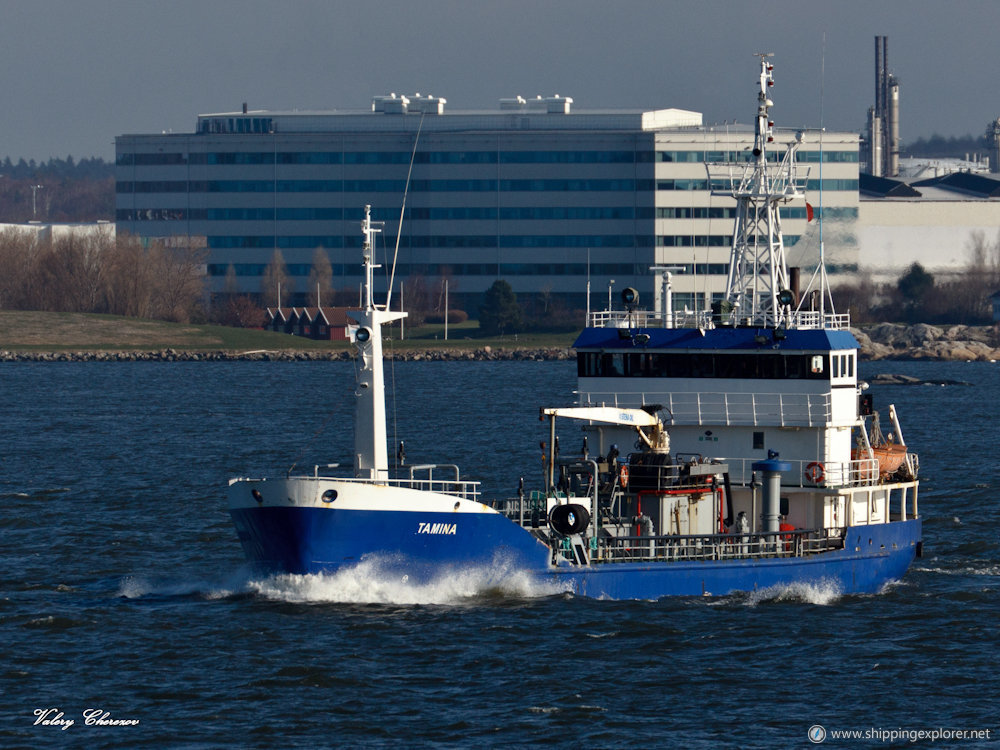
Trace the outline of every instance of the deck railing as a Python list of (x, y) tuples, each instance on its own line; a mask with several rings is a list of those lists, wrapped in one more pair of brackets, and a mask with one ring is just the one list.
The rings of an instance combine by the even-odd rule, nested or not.
[(579, 403), (623, 407), (654, 403), (661, 404), (668, 409), (667, 425), (768, 426), (793, 427), (823, 427), (830, 423), (832, 412), (830, 393), (797, 393), (683, 392), (594, 392), (580, 391)]
[[(639, 536), (614, 536), (602, 538), (596, 550), (591, 551), (590, 564), (620, 562), (663, 562), (708, 561), (801, 557), (844, 548), (844, 533), (842, 529), (788, 530), (787, 531), (735, 534)], [(564, 559), (573, 560), (573, 552), (564, 545), (557, 551)]]
[[(782, 487), (810, 488), (814, 487), (833, 488), (871, 486), (879, 483), (878, 461), (870, 459), (861, 459), (842, 462), (821, 462), (813, 460), (789, 460), (793, 470), (782, 474)], [(731, 482), (738, 484), (748, 484), (751, 480), (753, 471), (752, 467), (753, 463), (760, 462), (760, 458), (725, 458), (725, 462), (729, 465)]]
[[(718, 326), (718, 319), (709, 311), (676, 311), (667, 313), (645, 310), (628, 311), (624, 310), (608, 310), (589, 313), (587, 324), (592, 327), (621, 328), (710, 328)], [(835, 314), (806, 310), (791, 313), (776, 323), (787, 328), (806, 330), (829, 329), (836, 330), (847, 330), (850, 326), (850, 313)], [(730, 322), (735, 325), (742, 325), (738, 318)], [(770, 321), (769, 328), (775, 324)]]
[(431, 476), (425, 477), (417, 477), (413, 475), (412, 469), (419, 469), (428, 467), (412, 467), (410, 477), (392, 477), (376, 481), (366, 478), (320, 475), (319, 471), (321, 467), (317, 466), (314, 470), (314, 474), (310, 477), (301, 477), (306, 479), (324, 480), (342, 482), (353, 482), (403, 488), (436, 493), (453, 496), (468, 500), (479, 501), (481, 483), (477, 481), (464, 481), (457, 478), (457, 472), (455, 479), (435, 479)]

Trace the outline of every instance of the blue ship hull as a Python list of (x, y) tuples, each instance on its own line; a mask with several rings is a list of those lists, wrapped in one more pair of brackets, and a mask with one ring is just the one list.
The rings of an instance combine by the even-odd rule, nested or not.
[[(389, 571), (397, 571), (417, 580), (432, 578), (446, 568), (477, 567), (502, 563), (530, 570), (543, 570), (549, 562), (549, 549), (537, 539), (499, 514), (483, 513), (468, 514), (302, 508), (261, 507), (230, 510), (246, 555), (254, 567), (264, 573), (310, 574), (332, 572), (371, 558), (379, 558)], [(422, 526), (449, 529), (455, 524), (457, 533), (418, 533)]]
[[(795, 584), (829, 585), (844, 594), (875, 593), (904, 574), (916, 554), (921, 537), (920, 519), (849, 528), (844, 549), (797, 558), (766, 558), (696, 562), (616, 562), (579, 566), (568, 563), (552, 566), (550, 549), (527, 531), (498, 514), (469, 514), (264, 507), (230, 509), (247, 557), (259, 573), (317, 574), (331, 573), (367, 560), (379, 560), (382, 575), (406, 577), (414, 583), (425, 581), (463, 569), (503, 567), (506, 571), (522, 570), (565, 591), (588, 597), (615, 599), (654, 599), (666, 596), (720, 595)], [(417, 533), (426, 524), (446, 533)]]
[(653, 599), (666, 596), (721, 595), (796, 584), (829, 585), (842, 594), (860, 594), (877, 593), (887, 584), (902, 578), (917, 553), (917, 546), (921, 539), (921, 520), (848, 528), (845, 549), (797, 558), (774, 558), (694, 562), (611, 563), (580, 568), (558, 568), (554, 575), (575, 593), (589, 597), (615, 599)]

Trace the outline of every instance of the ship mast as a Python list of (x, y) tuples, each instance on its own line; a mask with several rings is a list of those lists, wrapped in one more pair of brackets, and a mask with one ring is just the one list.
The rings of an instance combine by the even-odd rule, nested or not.
[[(802, 197), (802, 181), (795, 174), (795, 151), (801, 141), (801, 133), (788, 147), (780, 162), (768, 152), (773, 149), (773, 121), (769, 118), (773, 102), (768, 95), (773, 83), (771, 53), (759, 53), (760, 65), (758, 108), (755, 124), (755, 139), (751, 158), (740, 177), (729, 171), (729, 190), (714, 191), (713, 194), (731, 196), (736, 200), (737, 208), (725, 299), (731, 310), (731, 321), (736, 324), (769, 327), (788, 326), (792, 321), (793, 294), (789, 290), (789, 279), (781, 228), (779, 205)], [(715, 174), (716, 181), (723, 176)]]
[(382, 345), (382, 324), (407, 317), (405, 312), (393, 312), (374, 303), (373, 296), (374, 269), (382, 266), (374, 263), (374, 236), (381, 231), (380, 222), (372, 222), (370, 218), (371, 206), (366, 204), (361, 226), (364, 239), (363, 256), (364, 281), (363, 290), (363, 310), (347, 313), (359, 324), (353, 339), (358, 351), (358, 365), (355, 416), (355, 436), (354, 465), (355, 477), (385, 481), (388, 477), (388, 456), (387, 452)]

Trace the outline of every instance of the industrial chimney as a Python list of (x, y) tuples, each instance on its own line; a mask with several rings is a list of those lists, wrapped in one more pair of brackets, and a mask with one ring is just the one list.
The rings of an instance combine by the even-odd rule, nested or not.
[(868, 127), (868, 166), (871, 174), (875, 176), (897, 177), (899, 172), (899, 82), (889, 71), (888, 60), (888, 41), (886, 36), (875, 36), (875, 106), (869, 110)]

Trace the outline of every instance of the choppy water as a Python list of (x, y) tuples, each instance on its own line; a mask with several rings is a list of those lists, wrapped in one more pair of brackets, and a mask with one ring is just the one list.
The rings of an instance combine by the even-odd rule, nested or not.
[[(828, 730), (827, 744), (886, 747), (894, 743), (835, 740), (833, 730), (989, 729), (997, 738), (1000, 634), (1000, 515), (997, 511), (1000, 364), (877, 363), (863, 369), (969, 380), (973, 387), (895, 387), (876, 390), (877, 404), (897, 403), (907, 441), (921, 452), (925, 554), (902, 582), (879, 596), (844, 596), (822, 587), (784, 589), (716, 599), (611, 602), (583, 599), (482, 570), (422, 588), (384, 580), (368, 568), (327, 578), (250, 579), (224, 506), (225, 479), (347, 458), (351, 446), (353, 366), (345, 363), (5, 364), (0, 367), (4, 435), (0, 466), (0, 747), (504, 747), (543, 744), (571, 747), (802, 747), (814, 723)], [(486, 496), (513, 494), (519, 474), (539, 474), (537, 406), (570, 403), (575, 375), (569, 363), (398, 363), (386, 376), (397, 384), (396, 438), (406, 439), (408, 461), (458, 460), (467, 476), (484, 479)], [(53, 708), (76, 723), (67, 729), (36, 723), (35, 712)], [(83, 713), (91, 708), (137, 726), (86, 726)], [(972, 747), (973, 740), (937, 739), (920, 746)]]

